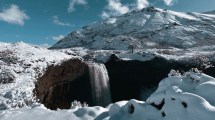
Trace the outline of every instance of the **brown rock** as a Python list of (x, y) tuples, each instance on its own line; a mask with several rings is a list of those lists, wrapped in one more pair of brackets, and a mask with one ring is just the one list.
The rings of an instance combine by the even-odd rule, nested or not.
[(48, 108), (53, 109), (61, 108), (62, 109), (66, 109), (70, 108), (71, 102), (75, 100), (77, 100), (81, 102), (86, 102), (90, 105), (92, 102), (91, 87), (90, 83), (89, 70), (87, 64), (82, 61), (78, 59), (72, 59), (65, 62), (64, 62), (60, 65), (55, 66), (53, 65), (48, 67), (46, 71), (43, 76), (39, 78), (36, 84), (35, 91), (36, 96), (40, 101), (42, 103)]

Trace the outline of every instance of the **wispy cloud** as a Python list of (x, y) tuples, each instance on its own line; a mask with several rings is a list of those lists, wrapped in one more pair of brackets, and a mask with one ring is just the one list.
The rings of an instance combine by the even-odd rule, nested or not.
[(53, 16), (52, 19), (53, 19), (53, 23), (57, 25), (64, 26), (71, 26), (71, 24), (69, 23), (65, 23), (61, 21), (60, 21), (58, 16)]
[(75, 5), (86, 5), (87, 3), (87, 1), (85, 0), (70, 0), (68, 10), (68, 12), (73, 12), (75, 9)]
[[(115, 16), (123, 14), (135, 9), (142, 9), (149, 6), (150, 4), (154, 4), (149, 2), (151, 1), (147, 0), (135, 0), (135, 2), (134, 3), (126, 4), (122, 4), (120, 0), (107, 0), (108, 4), (105, 7), (100, 16), (104, 19), (107, 18), (109, 18), (111, 16)], [(173, 5), (178, 1), (176, 0), (159, 0), (162, 1), (168, 6), (172, 6)]]
[(141, 9), (146, 7), (150, 4), (149, 3), (147, 0), (137, 0), (136, 2), (137, 6), (136, 4), (137, 9)]
[(123, 4), (119, 1), (121, 0), (109, 0), (108, 9), (112, 11), (114, 11), (120, 14), (123, 14), (129, 11), (129, 10), (128, 6), (124, 5), (121, 5)]
[(64, 38), (66, 36), (62, 35), (58, 35), (60, 36), (53, 36), (52, 39), (56, 41), (58, 41)]
[(18, 6), (14, 4), (13, 4), (11, 5), (7, 8), (5, 8), (1, 11), (0, 12), (0, 21), (2, 21), (13, 24), (17, 24), (23, 26), (25, 24), (25, 20), (28, 20), (29, 18), (29, 16), (24, 12), (26, 11), (20, 10), (19, 6)]
[(169, 6), (175, 5), (173, 4), (178, 1), (174, 0), (164, 0), (164, 3)]
[(106, 18), (114, 15), (118, 15), (126, 13), (129, 11), (129, 7), (127, 5), (123, 5), (120, 1), (121, 0), (108, 0), (108, 5), (104, 8), (106, 9), (102, 12), (101, 16), (102, 18)]

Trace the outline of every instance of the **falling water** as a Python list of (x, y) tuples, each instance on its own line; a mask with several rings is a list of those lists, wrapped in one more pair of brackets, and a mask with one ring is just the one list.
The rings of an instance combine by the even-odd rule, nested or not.
[(90, 76), (92, 90), (92, 94), (94, 105), (105, 106), (106, 106), (111, 103), (111, 96), (109, 84), (109, 79), (108, 75), (107, 70), (104, 64), (93, 63), (91, 62), (92, 63), (88, 63), (89, 68), (89, 72)]

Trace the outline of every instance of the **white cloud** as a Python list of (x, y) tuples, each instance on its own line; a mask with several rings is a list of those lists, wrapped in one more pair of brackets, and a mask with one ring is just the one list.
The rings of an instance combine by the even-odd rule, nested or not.
[(129, 7), (127, 5), (123, 5), (120, 1), (121, 0), (108, 0), (108, 4), (105, 9), (106, 9), (106, 10), (102, 12), (101, 16), (102, 18), (106, 18), (115, 15), (113, 16), (118, 15), (119, 15), (127, 13), (129, 11)]
[(50, 46), (50, 45), (46, 43), (44, 44), (37, 45), (40, 47), (45, 48), (49, 48)]
[[(108, 2), (108, 3), (105, 7), (100, 16), (104, 19), (107, 18), (109, 18), (111, 16), (115, 16), (127, 13), (128, 12), (135, 9), (142, 9), (149, 6), (150, 5), (150, 1), (148, 0), (135, 0), (135, 3), (127, 4), (122, 4), (120, 0), (107, 0)], [(165, 4), (169, 6), (174, 5), (175, 2), (177, 2), (177, 0), (161, 0), (159, 1), (164, 1)]]
[(70, 0), (68, 10), (68, 12), (72, 12), (76, 9), (75, 8), (74, 9), (75, 5), (86, 5), (87, 3), (87, 1), (85, 0)]
[(53, 16), (53, 23), (57, 25), (64, 26), (71, 26), (71, 24), (69, 23), (65, 23), (60, 21), (58, 16)]
[(164, 0), (164, 3), (169, 6), (171, 6), (175, 3), (173, 2), (177, 2), (174, 0)]
[(138, 0), (136, 1), (137, 7), (137, 9), (141, 9), (147, 7), (149, 4), (150, 3), (146, 0)]
[(10, 5), (10, 7), (6, 8), (5, 8), (1, 11), (0, 12), (0, 21), (2, 21), (13, 24), (17, 24), (23, 26), (25, 22), (25, 20), (28, 20), (29, 18), (29, 16), (22, 10), (20, 10), (20, 9), (17, 5), (14, 4)]
[(119, 1), (121, 0), (109, 0), (108, 9), (112, 11), (118, 12), (119, 14), (123, 14), (128, 12), (129, 10), (128, 6), (122, 5), (123, 4)]
[(52, 39), (56, 41), (58, 41), (64, 38), (66, 36), (62, 35), (58, 35), (60, 36), (53, 36)]

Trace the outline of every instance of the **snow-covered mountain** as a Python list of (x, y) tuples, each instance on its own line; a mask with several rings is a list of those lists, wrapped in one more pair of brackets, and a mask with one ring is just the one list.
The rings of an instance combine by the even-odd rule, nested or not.
[[(180, 120), (188, 120), (192, 119), (199, 120), (213, 120), (215, 116), (215, 101), (214, 97), (215, 85), (215, 78), (207, 75), (193, 68), (189, 71), (182, 74), (177, 71), (172, 70), (167, 77), (160, 82), (157, 89), (146, 101), (138, 101), (133, 99), (128, 101), (123, 101), (112, 103), (105, 108), (97, 106), (93, 107), (81, 106), (80, 103), (71, 103), (71, 109), (65, 110), (59, 109), (55, 111), (47, 109), (43, 104), (38, 102), (33, 89), (37, 86), (38, 78), (45, 74), (48, 70), (49, 66), (60, 68), (62, 64), (71, 59), (82, 59), (102, 62), (106, 63), (113, 53), (118, 60), (133, 60), (146, 61), (150, 65), (148, 61), (157, 57), (163, 57), (169, 59), (177, 59), (194, 58), (192, 62), (201, 62), (208, 67), (208, 61), (215, 61), (215, 15), (206, 13), (187, 13), (177, 12), (150, 7), (139, 10), (135, 10), (129, 13), (97, 22), (71, 33), (50, 48), (59, 50), (50, 50), (21, 42), (15, 43), (0, 43), (0, 120), (23, 119), (21, 120), (29, 119), (38, 120), (42, 119), (49, 120), (57, 120), (61, 119), (70, 120), (141, 120), (171, 120), (175, 119)], [(149, 67), (144, 74), (149, 74), (150, 69), (157, 69), (157, 67)], [(79, 65), (75, 67), (68, 66), (69, 69), (80, 69)], [(117, 89), (121, 89), (126, 83), (123, 81)], [(56, 69), (53, 73), (58, 72), (63, 76), (67, 76)], [(62, 76), (58, 77), (55, 82), (58, 84)], [(95, 77), (99, 76), (97, 70), (91, 70), (95, 72)], [(126, 94), (132, 91), (129, 83), (129, 92), (122, 91)], [(48, 76), (47, 81), (50, 81), (53, 76)], [(51, 90), (55, 87), (60, 90), (57, 86), (47, 88)], [(133, 46), (135, 52), (130, 52)], [(131, 80), (135, 81), (135, 77), (132, 76)], [(48, 86), (47, 82), (41, 85)], [(102, 73), (100, 77), (105, 77)], [(158, 77), (155, 73), (152, 75)], [(64, 69), (61, 71), (68, 71)]]
[(51, 47), (51, 49), (55, 49), (75, 47), (84, 47), (89, 49), (93, 49), (118, 50), (124, 50), (131, 49), (131, 44), (135, 49), (152, 48), (166, 48), (170, 47), (183, 48), (188, 48), (215, 44), (215, 15), (210, 14), (206, 14), (191, 12), (186, 13), (184, 12), (178, 12), (151, 7), (140, 10), (135, 10), (120, 16), (114, 17), (109, 18), (105, 20), (99, 21), (84, 27), (82, 29), (69, 33), (65, 38), (61, 40)]
[(215, 14), (215, 10), (206, 12), (204, 13), (208, 14)]

